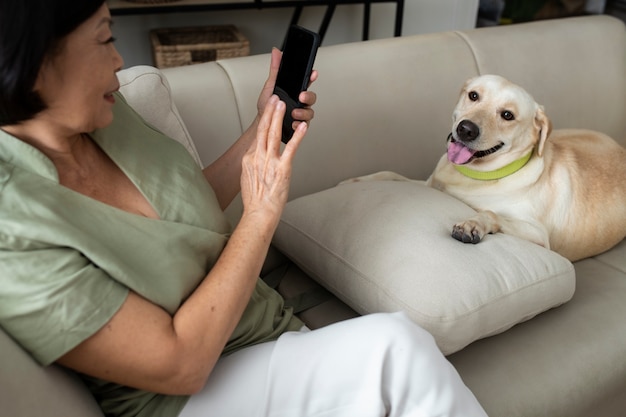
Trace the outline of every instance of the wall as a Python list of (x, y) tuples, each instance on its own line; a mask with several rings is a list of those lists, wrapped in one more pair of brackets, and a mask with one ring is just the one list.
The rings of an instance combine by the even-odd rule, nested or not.
[[(229, 23), (235, 25), (250, 40), (251, 54), (257, 54), (269, 52), (272, 46), (280, 46), (290, 20), (293, 9), (265, 9), (257, 10), (165, 14), (161, 15), (121, 16), (114, 16), (114, 36), (118, 39), (116, 46), (124, 58), (126, 67), (143, 64), (153, 65), (148, 33), (151, 28), (197, 26)], [(405, 0), (402, 36), (423, 33), (474, 28), (479, 0)], [(323, 45), (327, 45), (357, 41), (361, 40), (363, 9), (362, 5), (346, 5), (337, 7), (325, 37)], [(370, 39), (384, 38), (393, 36), (395, 16), (395, 3), (372, 4), (370, 26)], [(317, 32), (325, 10), (325, 7), (306, 7), (298, 23)]]

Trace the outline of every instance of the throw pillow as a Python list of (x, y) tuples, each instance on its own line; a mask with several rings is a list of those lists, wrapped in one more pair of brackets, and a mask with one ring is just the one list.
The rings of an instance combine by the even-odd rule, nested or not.
[(574, 265), (558, 254), (533, 243), (505, 234), (488, 235), (478, 245), (464, 244), (450, 237), (451, 225), (473, 214), (473, 209), (451, 196), (417, 182), (380, 181), (350, 183), (296, 199), (287, 204), (273, 241), (274, 245), (289, 257), (303, 270), (360, 314), (403, 310), (416, 322), (432, 333), (444, 354), (450, 354), (479, 339), (499, 333), (546, 310), (566, 302), (573, 296), (575, 285)]
[(201, 164), (200, 157), (185, 125), (172, 99), (170, 87), (166, 78), (159, 69), (149, 66), (142, 65), (132, 67), (118, 72), (118, 79), (120, 83), (120, 91), (124, 96), (129, 104), (150, 124), (168, 136), (182, 143), (200, 166)]

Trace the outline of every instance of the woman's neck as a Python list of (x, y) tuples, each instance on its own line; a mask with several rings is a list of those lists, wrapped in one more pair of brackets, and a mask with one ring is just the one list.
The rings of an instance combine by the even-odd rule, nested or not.
[(74, 132), (47, 124), (37, 119), (34, 119), (13, 125), (2, 126), (2, 130), (30, 145), (36, 148), (54, 162), (58, 160), (73, 161), (80, 160), (80, 155), (84, 142), (91, 141), (88, 135), (78, 132)]

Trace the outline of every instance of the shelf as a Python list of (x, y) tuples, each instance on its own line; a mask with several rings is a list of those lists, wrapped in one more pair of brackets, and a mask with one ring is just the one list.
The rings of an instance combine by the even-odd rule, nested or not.
[[(255, 4), (263, 0), (182, 0), (166, 3), (140, 3), (123, 0), (107, 0), (107, 4), (110, 10), (113, 15), (140, 14), (182, 12), (186, 12), (206, 10), (232, 10), (240, 8), (258, 8)], [(275, 2), (281, 0), (272, 0)]]
[(147, 14), (178, 13), (204, 11), (257, 9), (274, 8), (295, 8), (291, 23), (296, 25), (304, 6), (327, 6), (326, 12), (319, 31), (322, 40), (337, 5), (360, 4), (364, 5), (363, 34), (363, 41), (369, 38), (369, 24), (371, 3), (396, 3), (396, 12), (394, 36), (401, 36), (404, 0), (181, 0), (168, 3), (137, 3), (124, 0), (106, 0), (112, 15), (130, 15)]

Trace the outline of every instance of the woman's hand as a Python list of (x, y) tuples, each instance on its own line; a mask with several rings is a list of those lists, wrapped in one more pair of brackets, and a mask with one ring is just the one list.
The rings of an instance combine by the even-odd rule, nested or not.
[[(239, 139), (218, 159), (204, 169), (205, 176), (214, 190), (222, 209), (226, 208), (240, 191), (242, 159), (244, 154), (258, 145), (257, 140), (259, 128), (259, 123), (266, 111), (272, 95), (282, 55), (278, 49), (272, 49), (269, 75), (263, 87), (257, 103), (258, 113), (254, 120)], [(293, 109), (292, 118), (305, 122), (294, 122), (293, 127), (295, 131), (299, 124), (307, 125), (314, 117), (314, 111), (310, 108), (316, 101), (316, 94), (311, 91), (305, 91), (300, 94), (299, 100), (305, 104), (305, 108)], [(311, 76), (310, 83), (314, 82), (318, 76), (318, 71), (313, 71)]]
[[(273, 92), (282, 56), (282, 52), (274, 47), (271, 54), (270, 72), (259, 97), (257, 104), (259, 118), (263, 113), (266, 105)], [(292, 111), (292, 116), (295, 121), (293, 125), (294, 130), (301, 121), (308, 123), (314, 118), (314, 112), (311, 107), (315, 104), (317, 96), (315, 92), (306, 90), (300, 93), (298, 100), (306, 106), (303, 108), (297, 108)], [(310, 79), (309, 86), (317, 80), (318, 72), (313, 69)]]
[(307, 123), (299, 123), (292, 138), (281, 153), (281, 143), (282, 121), (285, 113), (286, 105), (273, 94), (267, 101), (258, 124), (256, 140), (242, 159), (241, 192), (244, 208), (244, 216), (252, 214), (262, 214), (257, 220), (270, 221), (269, 227), (275, 227), (285, 204), (287, 200), (292, 168), (293, 157), (307, 130)]

